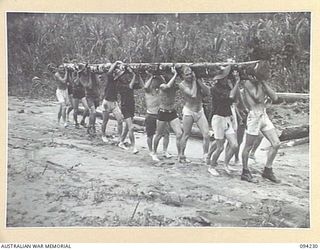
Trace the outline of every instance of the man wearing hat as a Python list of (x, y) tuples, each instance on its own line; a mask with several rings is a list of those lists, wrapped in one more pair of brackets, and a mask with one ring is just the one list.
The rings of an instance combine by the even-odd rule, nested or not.
[[(105, 142), (109, 141), (106, 136), (106, 128), (109, 118), (109, 113), (112, 112), (116, 119), (118, 124), (118, 135), (119, 143), (121, 138), (123, 127), (122, 122), (123, 124), (123, 116), (117, 101), (118, 89), (117, 84), (117, 80), (125, 73), (125, 69), (123, 66), (121, 61), (115, 61), (111, 66), (106, 74), (106, 80), (104, 92), (104, 98), (102, 103), (103, 121), (101, 131), (102, 129), (102, 140)], [(119, 145), (122, 146), (122, 144)]]
[(228, 141), (228, 145), (226, 149), (225, 156), (224, 168), (227, 173), (234, 169), (229, 167), (229, 162), (232, 157), (238, 146), (236, 132), (237, 127), (236, 120), (232, 112), (231, 106), (234, 101), (239, 90), (239, 84), (240, 80), (238, 71), (235, 77), (236, 81), (234, 87), (228, 77), (232, 66), (228, 65), (220, 71), (222, 72), (212, 79), (217, 82), (215, 84), (212, 88), (207, 87), (204, 83), (198, 81), (199, 86), (203, 89), (205, 93), (212, 96), (212, 112), (213, 116), (211, 121), (215, 139), (212, 146), (212, 151), (208, 153), (209, 162), (211, 158), (211, 166), (208, 170), (214, 177), (219, 175), (215, 168), (217, 165), (217, 161), (224, 148), (225, 137)]
[(204, 112), (202, 100), (203, 96), (201, 88), (197, 87), (197, 80), (195, 75), (191, 68), (187, 66), (182, 68), (183, 76), (183, 81), (178, 85), (184, 96), (185, 104), (182, 111), (183, 115), (183, 135), (181, 141), (181, 161), (186, 162), (187, 160), (184, 154), (188, 138), (190, 137), (192, 127), (193, 123), (197, 124), (203, 137), (203, 157), (204, 161), (206, 160), (210, 141), (209, 128), (208, 122)]
[(241, 179), (249, 182), (256, 182), (256, 181), (251, 174), (248, 167), (248, 160), (249, 154), (256, 140), (259, 136), (259, 132), (261, 131), (271, 144), (271, 146), (267, 156), (267, 161), (262, 176), (263, 177), (273, 182), (278, 183), (280, 182), (274, 175), (272, 168), (272, 164), (280, 146), (280, 142), (275, 129), (266, 112), (265, 101), (266, 96), (270, 97), (272, 101), (277, 101), (278, 98), (275, 92), (270, 88), (266, 82), (269, 76), (269, 66), (264, 62), (259, 62), (254, 69), (254, 70), (247, 72), (249, 79), (244, 82), (244, 99), (249, 109), (249, 113), (247, 119), (246, 142), (242, 154), (243, 171), (242, 172)]

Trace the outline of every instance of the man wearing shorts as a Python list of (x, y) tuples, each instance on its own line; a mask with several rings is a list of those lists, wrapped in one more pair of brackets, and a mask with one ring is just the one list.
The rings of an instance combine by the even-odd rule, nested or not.
[(96, 131), (95, 125), (96, 117), (96, 109), (99, 105), (99, 91), (98, 80), (96, 75), (90, 71), (90, 68), (86, 65), (84, 69), (80, 74), (80, 83), (84, 86), (85, 90), (85, 95), (89, 109), (89, 125), (87, 131), (89, 135), (95, 135)]
[(277, 101), (277, 95), (268, 85), (265, 81), (269, 76), (269, 69), (267, 64), (263, 61), (258, 63), (253, 72), (249, 73), (250, 79), (244, 82), (244, 99), (246, 104), (249, 109), (249, 113), (247, 119), (246, 142), (242, 154), (242, 159), (243, 169), (241, 179), (250, 182), (256, 182), (256, 181), (251, 174), (248, 167), (248, 161), (249, 153), (259, 135), (260, 130), (272, 145), (267, 156), (267, 161), (261, 177), (268, 179), (273, 182), (278, 183), (280, 182), (275, 176), (272, 169), (272, 164), (280, 146), (280, 142), (275, 129), (266, 112), (265, 102), (264, 101), (266, 96), (270, 97), (272, 101)]
[(124, 148), (126, 148), (124, 142), (126, 138), (128, 133), (129, 133), (129, 137), (132, 149), (132, 151), (135, 155), (138, 151), (135, 145), (134, 127), (133, 120), (135, 109), (134, 90), (136, 87), (136, 75), (133, 70), (129, 67), (127, 67), (127, 71), (132, 75), (132, 78), (129, 84), (128, 83), (122, 76), (118, 79), (118, 83), (117, 83), (120, 96), (121, 104), (121, 111), (125, 122), (125, 126), (122, 133), (119, 145), (119, 147)]
[(174, 107), (175, 97), (177, 88), (174, 85), (177, 76), (177, 72), (175, 68), (172, 69), (173, 76), (168, 83), (164, 83), (159, 86), (160, 90), (160, 107), (158, 113), (158, 118), (156, 134), (154, 140), (154, 146), (153, 150), (154, 154), (153, 160), (158, 161), (160, 160), (157, 156), (157, 150), (159, 142), (161, 138), (164, 134), (167, 124), (169, 124), (174, 132), (176, 136), (176, 145), (178, 153), (178, 159), (180, 162), (181, 152), (181, 148), (180, 143), (182, 136), (182, 131), (179, 118), (178, 119), (177, 113)]
[(65, 69), (63, 65), (60, 65), (57, 71), (54, 76), (57, 85), (56, 96), (58, 100), (59, 104), (58, 119), (58, 124), (60, 124), (60, 120), (62, 116), (64, 124), (65, 129), (68, 125), (66, 121), (66, 111), (68, 104), (68, 98), (67, 81), (68, 73), (66, 69)]
[(183, 109), (183, 135), (181, 141), (181, 161), (186, 162), (187, 160), (185, 156), (185, 150), (187, 142), (190, 136), (193, 123), (196, 123), (203, 137), (203, 157), (204, 161), (206, 160), (210, 141), (209, 128), (208, 122), (205, 115), (202, 101), (203, 95), (200, 87), (197, 87), (197, 80), (193, 71), (187, 66), (182, 68), (183, 76), (183, 81), (178, 85), (184, 96), (185, 102)]
[[(160, 97), (159, 90), (160, 92), (159, 86), (165, 82), (164, 77), (157, 75), (153, 75), (149, 72), (150, 78), (144, 83), (140, 75), (140, 83), (142, 84), (145, 91), (145, 98), (147, 110), (145, 121), (145, 126), (147, 137), (147, 143), (149, 151), (149, 154), (153, 160), (157, 161), (158, 157), (154, 154), (152, 149), (153, 147), (153, 139), (156, 131), (157, 125), (157, 121), (160, 104)], [(167, 151), (169, 143), (169, 126), (164, 130), (163, 141), (163, 153), (166, 158), (170, 158), (172, 157)]]
[(122, 132), (123, 115), (122, 114), (117, 101), (117, 93), (118, 95), (117, 82), (118, 78), (125, 73), (124, 67), (115, 68), (123, 62), (117, 61), (112, 64), (110, 68), (106, 74), (106, 80), (104, 92), (104, 98), (102, 103), (103, 121), (101, 131), (102, 129), (102, 139), (104, 142), (108, 142), (106, 135), (106, 130), (107, 124), (109, 120), (109, 113), (112, 112), (116, 119), (118, 124), (118, 134), (119, 142), (120, 146), (122, 146), (120, 143)]
[(229, 162), (238, 146), (236, 132), (237, 126), (236, 121), (231, 109), (231, 106), (235, 99), (239, 86), (240, 79), (237, 72), (236, 81), (234, 85), (227, 79), (231, 69), (230, 65), (223, 69), (221, 73), (213, 78), (214, 81), (217, 81), (214, 86), (210, 88), (200, 82), (199, 84), (207, 94), (211, 94), (212, 98), (213, 117), (212, 118), (212, 127), (214, 134), (215, 140), (212, 145), (213, 151), (211, 156), (209, 151), (208, 157), (211, 159), (211, 166), (208, 170), (213, 176), (217, 176), (220, 174), (214, 169), (218, 165), (217, 161), (224, 148), (225, 137), (227, 139), (228, 143), (225, 154), (224, 169), (228, 174), (232, 170), (229, 166)]
[(78, 116), (78, 112), (79, 102), (81, 101), (85, 110), (84, 109), (83, 116), (83, 117), (80, 123), (83, 127), (86, 127), (85, 120), (86, 116), (90, 115), (89, 114), (89, 109), (85, 95), (85, 90), (83, 85), (81, 84), (79, 75), (82, 72), (74, 71), (74, 74), (72, 78), (73, 86), (73, 103), (74, 111), (73, 116), (75, 124), (75, 128), (79, 128), (79, 125), (77, 117)]

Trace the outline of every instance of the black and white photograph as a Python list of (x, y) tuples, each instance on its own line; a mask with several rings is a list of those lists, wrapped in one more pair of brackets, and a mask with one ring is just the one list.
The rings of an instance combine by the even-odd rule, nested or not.
[(64, 13), (9, 11), (6, 15), (7, 91), (7, 146), (5, 228), (104, 228), (115, 227), (200, 228), (310, 228), (312, 219), (310, 197), (311, 168), (309, 147), (311, 12), (155, 13)]

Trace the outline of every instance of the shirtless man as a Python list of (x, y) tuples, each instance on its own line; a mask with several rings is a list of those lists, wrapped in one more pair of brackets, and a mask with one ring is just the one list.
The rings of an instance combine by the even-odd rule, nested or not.
[(268, 68), (263, 61), (256, 66), (254, 73), (250, 75), (250, 80), (246, 80), (244, 83), (244, 99), (246, 104), (249, 109), (249, 113), (247, 119), (246, 142), (242, 154), (242, 159), (243, 169), (241, 179), (250, 182), (257, 182), (250, 173), (248, 166), (248, 159), (250, 151), (259, 135), (259, 130), (266, 137), (271, 144), (271, 147), (267, 156), (267, 161), (261, 177), (268, 179), (273, 182), (278, 183), (280, 182), (274, 175), (272, 168), (272, 164), (280, 146), (280, 142), (275, 129), (266, 112), (265, 103), (264, 101), (266, 96), (270, 97), (272, 101), (277, 101), (277, 95), (268, 85), (265, 81), (269, 75)]
[(157, 151), (158, 145), (160, 140), (163, 135), (167, 125), (169, 123), (176, 136), (176, 145), (178, 153), (178, 159), (180, 162), (181, 152), (181, 148), (180, 143), (182, 136), (182, 131), (179, 118), (178, 119), (177, 113), (174, 107), (175, 98), (176, 92), (176, 88), (174, 85), (177, 76), (177, 72), (174, 67), (171, 72), (174, 74), (168, 83), (164, 83), (160, 85), (160, 107), (158, 113), (157, 131), (154, 140), (154, 146), (153, 151), (154, 155), (153, 159), (156, 161), (159, 161), (159, 158), (157, 156)]
[(209, 128), (208, 122), (204, 113), (202, 100), (203, 96), (202, 93), (201, 88), (197, 87), (197, 80), (194, 73), (189, 66), (187, 66), (182, 68), (183, 74), (183, 81), (178, 85), (184, 96), (185, 102), (183, 109), (183, 135), (181, 141), (181, 161), (187, 161), (185, 154), (184, 155), (187, 142), (190, 136), (193, 123), (196, 123), (203, 137), (203, 158), (205, 162), (206, 160), (210, 141)]
[(85, 95), (89, 109), (89, 125), (87, 130), (88, 134), (93, 135), (95, 135), (96, 131), (95, 125), (96, 117), (96, 109), (99, 105), (99, 90), (98, 81), (99, 81), (96, 75), (90, 71), (90, 70), (86, 65), (82, 71), (81, 72), (79, 79), (81, 84), (84, 86), (85, 90)]
[(118, 135), (120, 147), (121, 146), (120, 142), (123, 128), (122, 122), (123, 124), (123, 116), (117, 101), (117, 97), (118, 91), (117, 82), (118, 78), (122, 76), (125, 72), (124, 68), (115, 68), (123, 62), (119, 61), (115, 61), (111, 66), (107, 73), (105, 74), (106, 78), (104, 93), (104, 98), (102, 103), (103, 121), (101, 131), (102, 129), (102, 139), (104, 142), (108, 142), (106, 135), (106, 127), (109, 120), (109, 113), (112, 112), (116, 119), (118, 124)]
[[(153, 75), (147, 72), (151, 77), (144, 83), (140, 75), (140, 83), (143, 87), (145, 91), (145, 98), (147, 110), (145, 121), (145, 125), (147, 136), (147, 143), (149, 151), (149, 155), (151, 156), (153, 160), (157, 161), (157, 156), (153, 152), (152, 147), (153, 149), (153, 139), (156, 131), (157, 125), (157, 120), (161, 99), (160, 101), (160, 97), (159, 90), (160, 92), (159, 86), (166, 82), (162, 76)], [(163, 141), (163, 153), (166, 158), (171, 158), (171, 155), (167, 151), (169, 143), (169, 126), (164, 130)]]
[(238, 147), (237, 139), (236, 134), (236, 122), (234, 118), (232, 113), (231, 106), (235, 99), (239, 86), (240, 79), (237, 73), (235, 85), (233, 87), (231, 83), (227, 78), (230, 72), (231, 66), (228, 66), (221, 71), (223, 72), (212, 79), (217, 82), (213, 87), (209, 88), (203, 83), (199, 81), (199, 85), (207, 95), (211, 94), (212, 98), (213, 115), (212, 122), (212, 127), (214, 131), (214, 135), (215, 139), (211, 147), (213, 152), (211, 157), (209, 154), (208, 156), (211, 160), (211, 166), (208, 170), (213, 176), (217, 176), (220, 174), (214, 169), (218, 165), (217, 161), (220, 155), (224, 149), (225, 137), (228, 142), (228, 146), (226, 148), (224, 166), (225, 171), (228, 173), (233, 169), (229, 167), (229, 162)]
[(66, 111), (68, 104), (68, 95), (67, 84), (68, 72), (64, 67), (63, 65), (60, 65), (57, 71), (54, 76), (55, 79), (57, 84), (56, 96), (58, 100), (59, 104), (58, 119), (58, 124), (60, 124), (61, 117), (62, 117), (64, 124), (65, 129), (68, 125), (66, 121)]
[(73, 88), (72, 86), (73, 92), (73, 105), (74, 111), (73, 115), (75, 126), (75, 128), (79, 128), (79, 125), (77, 117), (78, 115), (78, 111), (80, 100), (84, 108), (83, 117), (80, 123), (83, 127), (86, 127), (85, 123), (85, 119), (89, 114), (89, 109), (87, 101), (85, 95), (85, 91), (84, 87), (81, 83), (79, 74), (82, 74), (77, 71), (74, 71), (73, 74), (72, 80)]

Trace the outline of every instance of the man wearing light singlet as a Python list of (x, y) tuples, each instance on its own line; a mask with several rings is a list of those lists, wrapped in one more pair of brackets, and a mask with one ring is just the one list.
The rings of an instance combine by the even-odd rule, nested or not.
[[(151, 156), (153, 160), (157, 161), (157, 156), (153, 152), (153, 141), (157, 126), (157, 121), (160, 104), (161, 100), (160, 99), (160, 90), (159, 88), (161, 84), (165, 83), (163, 76), (157, 75), (152, 75), (151, 73), (147, 72), (151, 77), (144, 83), (140, 75), (140, 81), (145, 91), (145, 98), (147, 110), (145, 121), (145, 125), (147, 136), (147, 143), (149, 151), (149, 155)], [(167, 151), (169, 143), (169, 127), (167, 126), (163, 133), (163, 153), (166, 158), (171, 158), (171, 155)]]

